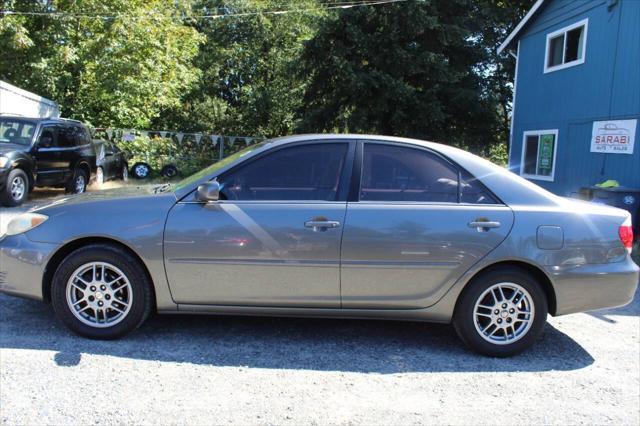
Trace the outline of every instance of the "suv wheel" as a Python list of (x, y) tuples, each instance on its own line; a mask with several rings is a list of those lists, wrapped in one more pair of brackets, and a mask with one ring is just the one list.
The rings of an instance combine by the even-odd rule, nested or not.
[(527, 349), (537, 340), (544, 328), (548, 309), (545, 295), (539, 283), (528, 274), (518, 268), (509, 267), (494, 270), (478, 276), (464, 291), (457, 304), (453, 321), (455, 329), (461, 339), (473, 350), (487, 356), (500, 357), (512, 356)]
[(72, 179), (70, 179), (68, 183), (66, 188), (69, 193), (77, 194), (84, 193), (86, 189), (88, 177), (85, 171), (81, 169), (76, 169), (73, 175)]
[(0, 195), (0, 203), (6, 206), (12, 207), (21, 205), (27, 198), (29, 190), (29, 183), (27, 175), (22, 169), (13, 169), (8, 175), (5, 188)]

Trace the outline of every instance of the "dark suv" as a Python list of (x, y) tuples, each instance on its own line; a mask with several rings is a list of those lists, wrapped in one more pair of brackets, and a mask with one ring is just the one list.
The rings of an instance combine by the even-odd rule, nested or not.
[(16, 206), (23, 203), (34, 186), (46, 186), (65, 187), (67, 192), (74, 193), (84, 192), (93, 172), (95, 172), (96, 156), (89, 130), (80, 122), (72, 120), (56, 118), (26, 118), (0, 114), (0, 204), (7, 206)]

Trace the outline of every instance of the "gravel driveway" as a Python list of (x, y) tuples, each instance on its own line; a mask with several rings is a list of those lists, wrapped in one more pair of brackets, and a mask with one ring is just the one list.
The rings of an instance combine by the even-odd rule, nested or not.
[(0, 295), (0, 420), (7, 424), (185, 424), (445, 424), (640, 424), (640, 295), (626, 308), (550, 319), (544, 336), (532, 350), (512, 359), (486, 359), (466, 351), (449, 326), (403, 322), (199, 316), (154, 316), (135, 333), (120, 341), (91, 341), (72, 335), (56, 321), (49, 305)]

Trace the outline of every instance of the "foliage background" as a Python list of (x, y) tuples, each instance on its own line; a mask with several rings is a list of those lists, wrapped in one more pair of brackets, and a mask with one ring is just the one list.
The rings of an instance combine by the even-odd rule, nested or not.
[[(63, 12), (77, 16), (0, 15), (0, 79), (59, 102), (64, 117), (79, 119), (97, 127), (156, 128), (180, 131), (272, 137), (299, 132), (363, 132), (423, 138), (461, 146), (502, 162), (506, 157), (514, 61), (510, 55), (497, 55), (496, 48), (531, 5), (531, 0), (413, 0), (374, 6), (331, 9), (345, 0), (35, 0), (0, 0), (0, 11)], [(225, 15), (217, 19), (203, 19), (201, 15)], [(184, 146), (188, 153), (202, 148)], [(264, 13), (284, 10), (294, 11), (282, 14)]]

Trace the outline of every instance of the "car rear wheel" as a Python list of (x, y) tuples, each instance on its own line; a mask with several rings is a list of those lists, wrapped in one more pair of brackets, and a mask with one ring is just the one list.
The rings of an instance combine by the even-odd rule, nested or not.
[(176, 166), (172, 164), (170, 164), (164, 166), (161, 171), (161, 175), (166, 178), (173, 178), (178, 174), (178, 170)]
[(8, 175), (5, 187), (0, 196), (0, 204), (10, 207), (19, 206), (27, 199), (29, 191), (29, 181), (26, 173), (20, 169), (13, 169)]
[(544, 328), (548, 309), (545, 295), (539, 283), (529, 275), (520, 269), (511, 267), (490, 271), (475, 278), (464, 291), (459, 300), (454, 315), (454, 326), (461, 339), (473, 350), (487, 356), (504, 357), (515, 355), (530, 347), (537, 340)]
[(77, 194), (84, 193), (86, 190), (88, 178), (87, 174), (84, 170), (77, 168), (74, 172), (73, 176), (66, 185), (66, 189), (68, 193)]
[(52, 302), (56, 315), (66, 326), (79, 335), (94, 339), (113, 339), (118, 338), (134, 330), (141, 325), (150, 313), (152, 302), (151, 284), (142, 266), (127, 253), (118, 247), (104, 244), (97, 244), (81, 248), (73, 252), (64, 259), (55, 272), (52, 284)]

